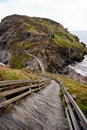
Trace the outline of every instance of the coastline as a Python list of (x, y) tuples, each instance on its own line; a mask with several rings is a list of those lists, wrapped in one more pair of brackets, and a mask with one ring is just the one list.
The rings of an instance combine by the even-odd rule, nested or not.
[[(85, 53), (84, 58), (82, 62), (72, 65), (74, 66), (70, 65), (72, 67), (69, 67), (69, 72), (68, 77), (69, 77), (77, 81), (82, 82), (87, 84), (87, 51), (86, 54)], [(86, 43), (85, 44), (87, 48), (87, 36), (86, 38), (87, 34), (87, 31), (71, 31), (71, 33), (77, 36), (78, 36), (79, 40), (80, 38), (80, 42)]]
[(73, 66), (74, 65), (69, 65), (69, 67), (73, 69), (78, 73), (85, 77), (87, 77), (87, 55), (85, 55), (83, 60), (81, 60), (83, 61), (76, 64)]
[(68, 68), (68, 74), (66, 75), (65, 76), (74, 80), (82, 83), (86, 83), (87, 85), (87, 76), (83, 76), (75, 71), (75, 70), (69, 67)]
[(84, 55), (84, 59), (80, 62), (77, 62), (68, 66), (68, 67), (64, 69), (67, 70), (67, 73), (65, 74), (66, 76), (79, 82), (86, 83), (87, 85), (87, 55)]

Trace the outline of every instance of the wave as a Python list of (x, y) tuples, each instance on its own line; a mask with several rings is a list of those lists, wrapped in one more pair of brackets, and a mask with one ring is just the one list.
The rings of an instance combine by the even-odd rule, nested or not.
[(69, 65), (69, 67), (73, 69), (78, 73), (85, 77), (87, 77), (87, 54), (85, 57), (84, 55), (84, 60), (81, 62), (75, 65), (76, 66)]

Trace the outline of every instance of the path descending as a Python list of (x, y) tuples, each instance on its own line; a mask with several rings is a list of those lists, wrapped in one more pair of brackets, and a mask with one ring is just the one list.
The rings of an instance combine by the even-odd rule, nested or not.
[(61, 100), (59, 96), (60, 87), (59, 86), (55, 81), (51, 81), (51, 85), (50, 85), (39, 91), (35, 93), (33, 93), (29, 95), (24, 98), (23, 98), (12, 105), (10, 105), (5, 111), (5, 109), (0, 110), (0, 130), (68, 130), (68, 124), (66, 119), (64, 115), (64, 111), (61, 104)]
[(25, 52), (26, 54), (36, 59), (37, 63), (39, 64), (40, 68), (43, 73), (45, 72), (45, 68), (44, 65), (40, 59), (35, 56), (31, 54), (26, 51)]

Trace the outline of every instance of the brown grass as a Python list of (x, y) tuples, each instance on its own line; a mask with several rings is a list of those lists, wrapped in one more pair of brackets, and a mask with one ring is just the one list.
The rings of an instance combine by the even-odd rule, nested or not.
[(12, 80), (25, 79), (30, 78), (31, 79), (35, 79), (36, 80), (40, 78), (39, 76), (35, 74), (27, 73), (26, 71), (22, 70), (12, 69), (7, 67), (1, 66), (0, 67), (0, 80)]

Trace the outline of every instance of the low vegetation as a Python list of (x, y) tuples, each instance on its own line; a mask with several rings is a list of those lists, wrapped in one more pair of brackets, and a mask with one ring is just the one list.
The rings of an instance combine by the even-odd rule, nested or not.
[(28, 27), (29, 31), (32, 31), (37, 32), (36, 28), (30, 24), (28, 23), (24, 23), (25, 26)]
[(85, 115), (87, 118), (87, 84), (79, 83), (81, 82), (76, 82), (76, 81), (66, 77), (58, 74), (46, 73), (46, 76), (50, 77), (54, 79), (58, 79), (57, 78), (61, 79), (61, 80), (65, 85), (67, 87), (70, 94), (76, 94), (76, 101), (78, 105)]
[(77, 103), (83, 112), (86, 116), (87, 118), (87, 84), (80, 83), (75, 81), (71, 79), (60, 75), (59, 78), (60, 76), (60, 78), (68, 89), (68, 91), (72, 94), (76, 94), (76, 98), (77, 96), (76, 101)]
[(24, 49), (29, 49), (29, 47), (33, 46), (33, 43), (24, 43)]
[(25, 70), (21, 69), (23, 70), (13, 69), (6, 67), (0, 65), (0, 78), (1, 82), (3, 80), (14, 80), (25, 79), (29, 79), (27, 78), (31, 79), (35, 79), (36, 80), (41, 78), (37, 75), (35, 74), (27, 73)]
[[(46, 63), (44, 63), (49, 72), (61, 72), (59, 71), (58, 71), (61, 67), (63, 71), (63, 67), (75, 61), (81, 61), (83, 58), (84, 53), (87, 52), (86, 49), (85, 45), (84, 43), (80, 43), (78, 37), (74, 35), (70, 34), (70, 33), (67, 28), (64, 28), (61, 24), (49, 19), (43, 18), (34, 17), (30, 17), (22, 15), (15, 15), (8, 16), (3, 19), (0, 24), (0, 43), (3, 43), (1, 44), (0, 45), (1, 55), (5, 54), (5, 51), (8, 56), (3, 56), (2, 61), (3, 64), (5, 60), (9, 65), (10, 63), (10, 67), (18, 69), (22, 69), (22, 68), (27, 66), (27, 64), (31, 64), (31, 60), (35, 64), (36, 61), (33, 61), (33, 57), (32, 60), (29, 56), (25, 55), (25, 53), (24, 51), (26, 50), (32, 54), (33, 54), (44, 61)], [(31, 68), (34, 66), (30, 66)], [(8, 54), (9, 51), (9, 55)]]

